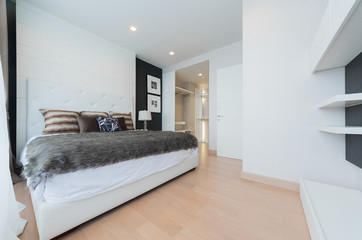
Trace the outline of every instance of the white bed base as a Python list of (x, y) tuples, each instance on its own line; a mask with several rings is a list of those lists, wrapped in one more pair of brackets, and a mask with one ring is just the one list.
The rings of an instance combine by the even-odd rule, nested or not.
[(199, 157), (197, 153), (195, 153), (178, 164), (160, 172), (153, 174), (133, 183), (90, 198), (74, 202), (64, 203), (50, 203), (38, 200), (32, 196), (33, 206), (40, 240), (47, 240), (57, 236), (93, 218), (130, 200), (166, 182), (198, 166), (199, 161)]

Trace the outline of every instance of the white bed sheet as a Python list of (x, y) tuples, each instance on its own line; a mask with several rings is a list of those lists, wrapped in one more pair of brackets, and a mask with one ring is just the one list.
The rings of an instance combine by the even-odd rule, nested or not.
[[(70, 173), (56, 175), (44, 179), (36, 188), (33, 192), (38, 199), (52, 203), (60, 203), (71, 202), (88, 198), (134, 182), (152, 174), (159, 172), (176, 165), (193, 154), (197, 154), (197, 148), (192, 149), (183, 150), (162, 154), (124, 161), (116, 164), (95, 168), (82, 170)], [(21, 161), (25, 166), (28, 162), (23, 153)]]

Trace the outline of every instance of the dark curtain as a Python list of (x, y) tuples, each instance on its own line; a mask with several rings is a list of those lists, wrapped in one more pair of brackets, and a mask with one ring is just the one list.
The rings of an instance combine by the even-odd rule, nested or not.
[[(0, 0), (0, 51), (2, 67), (4, 79), (5, 99), (6, 103), (7, 115), (8, 115), (9, 105), (8, 89), (9, 87), (9, 62), (8, 39), (8, 34), (7, 15), (6, 0)], [(10, 146), (9, 153), (10, 151), (10, 155), (9, 164), (11, 173), (13, 180), (13, 182), (17, 182), (21, 180), (20, 179), (14, 172), (14, 165), (15, 159)], [(9, 121), (9, 116), (7, 120)], [(9, 122), (8, 123), (8, 127), (9, 126)]]

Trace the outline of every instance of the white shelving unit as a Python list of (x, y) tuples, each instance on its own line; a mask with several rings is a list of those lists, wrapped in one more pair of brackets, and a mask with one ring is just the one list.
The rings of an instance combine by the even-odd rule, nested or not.
[[(361, 191), (330, 185), (308, 181), (301, 179), (300, 188), (300, 196), (312, 240), (336, 240), (343, 239), (356, 240), (362, 239), (362, 195)], [(321, 20), (310, 50), (312, 71), (317, 71), (339, 67), (344, 67), (356, 57), (361, 52), (362, 46), (362, 33), (361, 29), (362, 15), (362, 0), (346, 0), (342, 1), (334, 0), (330, 0), (324, 15)], [(317, 106), (321, 109), (338, 108), (346, 108), (362, 104), (362, 93), (338, 95), (324, 101)], [(362, 126), (350, 126), (330, 127), (325, 126), (318, 128), (321, 131), (334, 134), (348, 134), (362, 135)]]
[[(331, 98), (324, 101), (320, 104), (319, 103), (318, 108), (322, 109), (333, 108), (345, 108), (355, 106), (361, 104), (362, 104), (362, 93), (356, 93), (354, 94), (349, 94), (337, 95)], [(322, 126), (324, 127), (319, 127), (318, 130), (329, 133), (338, 134), (345, 134), (362, 135), (362, 127), (356, 126)]]
[(343, 239), (354, 240), (358, 240), (362, 239), (362, 230), (361, 226), (362, 220), (362, 192), (357, 190), (315, 182), (305, 180), (301, 178), (300, 189), (300, 195), (308, 226), (312, 239), (327, 240), (338, 240)]
[(349, 94), (337, 95), (331, 98), (324, 101), (320, 104), (319, 103), (318, 108), (324, 109), (325, 108), (332, 108), (345, 107), (349, 107), (357, 105), (362, 104), (362, 93), (357, 93), (353, 94)]

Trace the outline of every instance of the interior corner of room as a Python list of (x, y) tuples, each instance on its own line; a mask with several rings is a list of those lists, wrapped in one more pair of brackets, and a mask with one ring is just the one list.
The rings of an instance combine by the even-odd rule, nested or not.
[[(9, 137), (1, 135), (0, 141), (9, 142), (12, 152), (7, 157), (7, 145), (3, 144), (0, 158), (10, 158), (11, 175), (15, 177), (21, 173), (20, 155), (28, 141), (44, 127), (44, 120), (39, 111), (40, 107), (76, 111), (111, 111), (117, 109), (132, 115), (131, 120), (135, 128), (134, 134), (168, 133), (197, 139), (198, 149), (188, 150), (186, 160), (157, 173), (130, 184), (81, 201), (67, 203), (61, 206), (47, 201), (38, 201), (33, 190), (29, 190), (25, 181), (14, 185), (15, 195), (6, 171), (8, 160), (2, 162), (1, 191), (6, 193), (6, 204), (1, 208), (16, 216), (17, 223), (6, 224), (21, 227), (10, 230), (13, 237), (25, 226), (17, 213), (23, 206), (17, 206), (14, 197), (28, 206), (20, 215), (30, 219), (25, 229), (30, 229), (30, 235), (19, 235), (20, 239), (53, 237), (73, 228), (65, 237), (86, 239), (92, 233), (99, 238), (125, 236), (129, 238), (186, 239), (261, 238), (351, 240), (362, 239), (362, 108), (362, 0), (259, 0), (227, 1), (189, 0), (165, 4), (158, 1), (141, 0), (142, 8), (135, 1), (109, 2), (26, 0), (0, 0), (1, 61), (4, 74), (6, 111), (0, 113), (2, 121), (8, 113), (9, 120), (0, 127), (9, 128)], [(78, 225), (109, 210), (112, 211), (74, 229)], [(66, 220), (62, 217), (84, 211)], [(147, 111), (147, 118), (142, 115), (142, 111)], [(168, 155), (165, 159), (172, 161), (172, 157)], [(49, 227), (43, 219), (49, 219)]]

